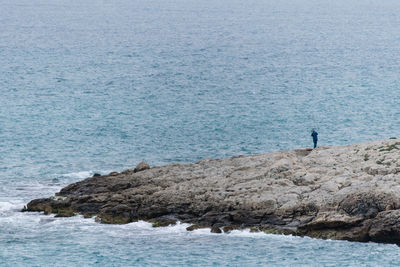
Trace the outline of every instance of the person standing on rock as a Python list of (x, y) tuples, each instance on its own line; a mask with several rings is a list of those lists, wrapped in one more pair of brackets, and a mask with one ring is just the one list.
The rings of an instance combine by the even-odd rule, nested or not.
[(311, 135), (313, 139), (314, 146), (314, 150), (317, 146), (318, 138), (318, 133), (314, 130), (316, 129), (312, 129), (312, 131)]

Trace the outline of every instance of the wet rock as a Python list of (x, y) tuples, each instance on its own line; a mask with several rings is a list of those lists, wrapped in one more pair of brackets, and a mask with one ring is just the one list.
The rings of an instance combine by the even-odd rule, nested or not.
[(250, 232), (254, 233), (259, 232), (261, 231), (259, 227), (255, 226), (254, 226), (250, 228)]
[(124, 224), (132, 222), (135, 218), (134, 213), (131, 207), (125, 204), (118, 204), (114, 205), (110, 205), (103, 208), (101, 210), (98, 216), (101, 220), (102, 223), (115, 224)]
[(187, 231), (192, 231), (200, 229), (208, 228), (207, 226), (199, 225), (192, 225), (186, 228)]
[(223, 232), (225, 233), (229, 233), (231, 231), (240, 229), (238, 226), (234, 225), (229, 225), (231, 226), (227, 226), (223, 227)]
[(58, 211), (55, 217), (71, 217), (76, 216), (76, 212), (75, 214), (72, 210), (62, 210)]
[(97, 214), (100, 210), (101, 206), (99, 203), (76, 203), (74, 206), (74, 210), (76, 210), (76, 212), (87, 215), (90, 217), (93, 215)]
[(219, 227), (213, 226), (210, 231), (212, 233), (222, 233), (221, 229)]
[(400, 244), (400, 210), (391, 210), (389, 211), (385, 211), (380, 213), (377, 217), (373, 219), (369, 231), (370, 240), (376, 242), (391, 243)]
[(164, 227), (172, 225), (174, 225), (178, 222), (174, 219), (172, 219), (160, 217), (161, 218), (151, 219), (148, 221), (152, 223), (152, 227)]

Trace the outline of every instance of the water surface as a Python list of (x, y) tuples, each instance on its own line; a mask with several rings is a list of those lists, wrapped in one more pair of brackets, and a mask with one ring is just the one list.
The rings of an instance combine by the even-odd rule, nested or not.
[(41, 266), (106, 265), (111, 266), (144, 265), (203, 266), (216, 265), (239, 266), (250, 265), (395, 266), (399, 264), (398, 247), (392, 245), (366, 244), (244, 233), (212, 235), (204, 231), (186, 232), (182, 226), (154, 230), (144, 223), (115, 226), (97, 224), (91, 219), (74, 218), (58, 219), (38, 214), (17, 212), (31, 199), (51, 196), (62, 187), (99, 172), (104, 174), (133, 167), (142, 159), (154, 166), (175, 162), (192, 162), (206, 157), (217, 158), (312, 146), (310, 131), (314, 126), (319, 133), (319, 145), (342, 145), (397, 136), (400, 129), (398, 102), (400, 95), (398, 87), (400, 54), (399, 23), (400, 4), (396, 1), (306, 1), (302, 0), (272, 1), (187, 1), (177, 0), (155, 1), (73, 1), (57, 0), (22, 1), (0, 0), (0, 231), (0, 266)]

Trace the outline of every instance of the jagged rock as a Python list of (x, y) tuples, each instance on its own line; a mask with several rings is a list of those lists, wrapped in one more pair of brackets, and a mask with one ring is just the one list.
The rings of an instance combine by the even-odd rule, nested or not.
[(135, 173), (138, 172), (145, 170), (150, 169), (150, 168), (149, 164), (144, 161), (140, 162), (135, 168), (134, 171)]
[(213, 226), (210, 231), (212, 233), (222, 233), (221, 229), (219, 227)]
[(152, 168), (145, 162), (140, 163), (135, 169), (111, 173), (107, 175), (91, 177), (63, 188), (55, 197), (33, 200), (28, 203), (24, 211), (42, 211), (46, 214), (53, 213), (59, 216), (73, 215), (78, 213), (88, 217), (97, 216), (95, 220), (105, 223), (127, 223), (139, 220), (148, 220), (156, 226), (165, 226), (177, 221), (194, 224), (187, 229), (192, 230), (207, 227), (214, 231), (228, 232), (235, 229), (249, 228), (266, 232), (355, 241), (364, 241), (386, 242), (400, 244), (400, 183), (399, 139), (391, 139), (347, 146), (323, 147), (313, 150), (302, 149), (247, 156), (241, 156), (224, 159), (207, 159), (191, 164), (174, 164)]
[(101, 220), (101, 222), (105, 223), (116, 224), (125, 224), (134, 221), (134, 217), (133, 212), (131, 207), (125, 204), (118, 204), (114, 205), (109, 205), (105, 207), (102, 208), (101, 211), (98, 216)]
[(377, 217), (373, 219), (369, 230), (369, 234), (371, 241), (377, 242), (392, 243), (400, 244), (399, 239), (400, 241), (400, 210), (392, 210), (386, 211), (380, 213)]
[(170, 225), (174, 225), (178, 222), (174, 219), (173, 219), (166, 217), (160, 217), (156, 219), (150, 219), (149, 222), (151, 222), (153, 227), (165, 227)]

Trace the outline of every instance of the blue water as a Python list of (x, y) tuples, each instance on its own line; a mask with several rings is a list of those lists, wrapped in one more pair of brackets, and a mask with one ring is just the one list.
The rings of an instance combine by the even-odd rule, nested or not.
[(154, 166), (175, 162), (192, 162), (206, 157), (217, 158), (312, 146), (310, 131), (314, 126), (319, 133), (319, 145), (340, 145), (398, 136), (400, 131), (399, 91), (400, 61), (400, 2), (392, 0), (316, 1), (295, 0), (275, 1), (201, 0), (161, 0), (105, 1), (49, 0), (27, 1), (0, 0), (0, 266), (150, 266), (233, 266), (264, 265), (371, 266), (396, 266), (400, 264), (400, 249), (395, 245), (366, 244), (239, 232), (219, 235), (210, 234), (205, 230), (186, 232), (185, 225), (156, 229), (143, 222), (120, 226), (99, 224), (92, 220), (79, 217), (58, 219), (36, 213), (22, 213), (18, 212), (30, 199), (50, 196), (66, 185), (89, 176), (95, 172), (106, 173), (134, 167), (142, 159)]

